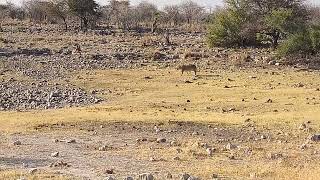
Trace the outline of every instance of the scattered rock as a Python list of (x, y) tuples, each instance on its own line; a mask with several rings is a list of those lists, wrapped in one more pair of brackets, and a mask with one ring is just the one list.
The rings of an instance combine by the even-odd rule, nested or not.
[(157, 133), (161, 132), (161, 129), (155, 125), (154, 128), (155, 132)]
[(194, 176), (190, 176), (187, 180), (200, 180), (200, 179)]
[(33, 168), (29, 170), (29, 174), (33, 175), (34, 174), (39, 170), (37, 168)]
[(274, 101), (271, 99), (269, 99), (265, 102), (268, 103), (272, 103)]
[(50, 165), (50, 167), (61, 167), (59, 168), (68, 167), (72, 166), (70, 165), (69, 164), (62, 161), (57, 161), (59, 162), (55, 162)]
[(177, 153), (182, 153), (184, 151), (182, 149), (178, 148), (176, 149)]
[(166, 141), (166, 139), (164, 138), (157, 138), (156, 142), (159, 143), (165, 143)]
[(59, 152), (53, 152), (51, 155), (51, 157), (58, 157), (59, 156)]
[(199, 134), (199, 132), (196, 132), (196, 131), (192, 133), (192, 136), (198, 136)]
[(27, 180), (27, 178), (23, 177), (21, 177), (16, 180)]
[(13, 142), (13, 145), (17, 146), (22, 145), (21, 141), (17, 140)]
[(207, 148), (206, 151), (209, 157), (211, 157), (213, 154), (214, 150), (211, 148)]
[(76, 140), (74, 139), (69, 139), (71, 140), (68, 140), (65, 142), (70, 144), (71, 143), (76, 143)]
[(182, 160), (177, 156), (176, 156), (172, 159), (176, 161)]
[(153, 79), (151, 76), (145, 76), (144, 79), (148, 80)]
[(108, 147), (105, 145), (102, 146), (97, 149), (100, 151), (107, 151)]
[(165, 176), (166, 179), (172, 179), (173, 177), (171, 173), (167, 173)]
[(274, 61), (269, 61), (268, 64), (270, 65), (274, 65), (278, 62)]
[(274, 160), (278, 159), (283, 158), (283, 155), (280, 153), (271, 153), (268, 155), (269, 159)]
[(311, 141), (318, 142), (320, 141), (320, 134), (315, 134), (309, 137), (309, 138)]
[(212, 179), (216, 179), (219, 178), (218, 174), (213, 173), (212, 175)]
[(188, 180), (190, 177), (190, 175), (186, 173), (184, 173), (180, 175), (180, 180)]
[(229, 158), (231, 160), (235, 160), (235, 158), (236, 160), (235, 155), (230, 155)]
[(177, 146), (178, 145), (177, 141), (171, 141), (170, 144), (172, 146)]
[(299, 126), (299, 130), (305, 130), (307, 127), (308, 126), (304, 123), (303, 123)]
[(145, 174), (141, 174), (138, 176), (138, 180), (154, 180), (154, 176), (152, 174), (148, 173), (143, 173)]
[(306, 144), (302, 144), (300, 147), (301, 150), (305, 150), (307, 147), (307, 145)]
[(255, 179), (257, 178), (257, 174), (255, 173), (250, 173), (250, 178)]
[(106, 169), (105, 172), (105, 174), (114, 174), (114, 170), (112, 169)]
[(134, 178), (130, 176), (126, 177), (122, 180), (134, 180)]
[(228, 150), (232, 150), (237, 148), (237, 146), (230, 143), (229, 143), (224, 147)]
[(115, 178), (111, 176), (107, 176), (109, 177), (104, 178), (104, 180), (115, 180)]
[(200, 146), (203, 148), (207, 149), (209, 146), (207, 143), (200, 143)]

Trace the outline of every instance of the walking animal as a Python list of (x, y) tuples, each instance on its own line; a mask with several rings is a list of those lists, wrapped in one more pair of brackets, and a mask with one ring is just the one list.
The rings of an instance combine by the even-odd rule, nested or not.
[(188, 64), (190, 65), (183, 65), (178, 67), (178, 71), (179, 69), (182, 71), (182, 75), (185, 71), (193, 71), (196, 76), (197, 69), (196, 65), (192, 64)]

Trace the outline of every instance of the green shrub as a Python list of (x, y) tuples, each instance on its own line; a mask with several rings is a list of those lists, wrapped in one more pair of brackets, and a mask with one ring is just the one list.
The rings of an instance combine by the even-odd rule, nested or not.
[[(207, 38), (209, 46), (232, 47), (256, 47), (262, 45), (277, 48), (279, 42), (286, 39), (291, 34), (301, 33), (306, 27), (308, 14), (302, 0), (289, 1), (285, 0), (271, 0), (260, 2), (262, 1), (250, 0), (225, 0), (226, 5), (224, 9), (216, 13), (208, 29), (208, 38)], [(293, 37), (293, 41), (297, 40), (297, 37)]]
[(312, 48), (313, 46), (314, 53), (316, 53), (320, 51), (320, 25), (318, 26), (313, 26), (310, 30), (310, 37), (312, 44)]
[(239, 34), (241, 26), (239, 22), (239, 18), (236, 17), (226, 11), (225, 11), (217, 13), (214, 17), (212, 24), (209, 25), (208, 42), (208, 43), (211, 47), (215, 46), (222, 47), (231, 47), (239, 44), (240, 40), (240, 36)]
[(277, 49), (278, 55), (283, 56), (289, 55), (292, 54), (315, 54), (320, 52), (320, 27), (318, 26), (314, 26), (304, 30), (306, 31), (296, 33), (289, 36), (284, 42), (280, 44), (279, 48)]
[[(256, 40), (255, 33), (251, 31), (250, 25), (248, 25), (247, 20), (244, 16), (236, 12), (230, 11), (221, 11), (216, 13), (213, 18), (208, 28), (207, 42), (210, 47), (236, 47), (256, 45)], [(246, 26), (246, 28), (243, 27)]]

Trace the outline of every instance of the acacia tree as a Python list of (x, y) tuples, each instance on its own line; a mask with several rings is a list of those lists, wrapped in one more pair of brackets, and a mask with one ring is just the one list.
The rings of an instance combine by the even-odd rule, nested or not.
[(68, 30), (67, 18), (69, 9), (66, 0), (61, 0), (57, 1), (53, 1), (49, 2), (48, 6), (47, 7), (47, 11), (48, 15), (59, 20), (62, 20), (66, 31)]
[(89, 21), (93, 19), (98, 16), (99, 16), (98, 7), (100, 6), (94, 1), (96, 0), (67, 0), (67, 3), (71, 13), (72, 13), (78, 17), (80, 18), (80, 26), (82, 30), (86, 30), (87, 29), (89, 25)]
[(265, 18), (265, 22), (267, 31), (265, 34), (270, 36), (272, 46), (274, 49), (278, 46), (278, 42), (282, 34), (283, 36), (286, 32), (286, 27), (287, 27), (289, 22), (289, 18), (292, 17), (292, 10), (290, 9), (283, 9), (285, 8), (282, 9), (272, 10), (270, 14), (268, 14)]
[(213, 17), (209, 30), (208, 36), (209, 44), (215, 46), (256, 46), (260, 44), (264, 41), (270, 42), (271, 46), (275, 48), (278, 46), (278, 41), (285, 38), (290, 34), (303, 30), (308, 19), (308, 13), (304, 5), (304, 0), (226, 0), (226, 8)]

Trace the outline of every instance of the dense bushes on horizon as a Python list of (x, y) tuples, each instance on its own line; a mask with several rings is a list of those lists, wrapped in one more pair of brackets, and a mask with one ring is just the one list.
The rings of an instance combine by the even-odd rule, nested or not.
[(311, 10), (306, 7), (303, 0), (258, 0), (226, 0), (226, 4), (225, 8), (218, 11), (212, 16), (212, 19), (208, 26), (207, 42), (211, 47), (215, 46), (220, 47), (257, 47), (264, 46), (276, 49), (279, 55), (282, 56), (295, 53), (310, 54), (314, 54), (320, 52), (319, 43), (320, 39), (319, 38), (319, 23), (314, 14), (312, 18), (312, 12), (317, 12), (316, 9)]

